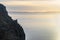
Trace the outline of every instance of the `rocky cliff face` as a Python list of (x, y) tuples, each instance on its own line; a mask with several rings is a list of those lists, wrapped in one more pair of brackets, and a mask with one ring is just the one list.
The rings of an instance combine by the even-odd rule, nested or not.
[(6, 7), (4, 5), (0, 4), (0, 40), (25, 40), (25, 34), (23, 29), (22, 26), (20, 26), (17, 22), (17, 20), (10, 19), (12, 18), (9, 16), (7, 10), (6, 12)]

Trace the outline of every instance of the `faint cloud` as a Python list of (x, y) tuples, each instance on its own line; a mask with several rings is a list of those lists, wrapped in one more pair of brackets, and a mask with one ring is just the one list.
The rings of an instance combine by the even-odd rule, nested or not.
[(52, 0), (0, 0), (1, 1), (54, 1)]
[(0, 2), (1, 3), (7, 6), (7, 8), (10, 12), (11, 11), (17, 12), (15, 11), (20, 12), (49, 12), (47, 13), (52, 12), (60, 12), (60, 5), (59, 7), (60, 3), (60, 2), (56, 1), (20, 1), (14, 0), (16, 1), (10, 1), (8, 0), (7, 2), (7, 0), (3, 2)]

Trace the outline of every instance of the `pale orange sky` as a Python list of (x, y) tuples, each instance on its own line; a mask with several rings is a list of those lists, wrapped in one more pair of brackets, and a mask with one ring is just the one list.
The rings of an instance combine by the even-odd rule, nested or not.
[[(8, 8), (6, 8), (10, 10), (8, 11), (12, 11), (23, 12), (60, 12), (60, 4), (59, 0), (47, 1), (49, 0), (43, 1), (18, 1), (14, 0), (16, 1), (1, 1), (0, 3), (1, 3), (7, 6), (8, 7), (9, 6), (13, 7), (11, 6), (16, 6), (16, 7), (15, 11), (13, 8), (13, 10)], [(20, 10), (16, 9), (18, 8), (18, 6), (23, 6)], [(25, 6), (27, 7), (24, 7)], [(20, 8), (21, 7), (19, 7), (19, 8)], [(22, 9), (23, 9), (23, 10), (22, 11)]]

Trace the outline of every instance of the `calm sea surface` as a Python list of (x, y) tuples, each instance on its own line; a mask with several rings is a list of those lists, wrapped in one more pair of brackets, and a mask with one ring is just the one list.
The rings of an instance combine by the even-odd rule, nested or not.
[(17, 13), (11, 13), (13, 12), (9, 13), (9, 14), (12, 18), (13, 19), (17, 19), (19, 24), (22, 26), (25, 32), (26, 36), (26, 40), (58, 40), (60, 36), (60, 14), (58, 13), (23, 13), (25, 12)]

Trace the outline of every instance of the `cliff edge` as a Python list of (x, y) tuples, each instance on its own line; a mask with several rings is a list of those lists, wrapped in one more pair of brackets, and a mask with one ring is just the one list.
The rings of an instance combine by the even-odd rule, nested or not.
[(23, 29), (22, 26), (19, 25), (17, 21), (18, 20), (14, 20), (9, 16), (5, 6), (2, 4), (0, 4), (0, 40), (25, 40), (25, 34)]

